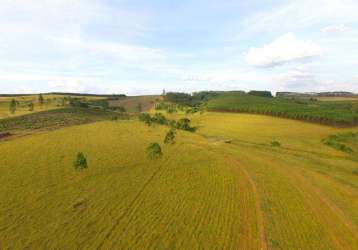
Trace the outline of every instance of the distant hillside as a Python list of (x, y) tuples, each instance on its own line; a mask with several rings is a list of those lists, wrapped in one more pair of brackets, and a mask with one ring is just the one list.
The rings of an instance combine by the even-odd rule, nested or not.
[[(109, 98), (113, 97), (117, 98), (120, 97), (124, 97), (127, 95), (121, 94), (92, 94), (84, 93), (66, 92), (51, 92), (47, 93), (42, 93), (43, 95), (47, 95), (66, 96), (70, 96), (89, 97), (100, 97)], [(34, 94), (34, 93), (32, 94), (0, 94), (0, 97), (15, 97), (28, 96), (32, 96), (37, 95), (40, 93)]]
[(351, 92), (337, 91), (335, 92), (313, 92), (309, 93), (291, 92), (277, 92), (276, 95), (278, 97), (353, 97), (357, 96), (357, 95)]
[(208, 101), (207, 106), (209, 111), (221, 111), (234, 112), (253, 113), (269, 115), (288, 118), (333, 125), (354, 125), (358, 124), (358, 104), (353, 102), (322, 102), (314, 100), (297, 100), (277, 97), (275, 98), (268, 98), (244, 94), (226, 93), (213, 98)]
[(115, 100), (109, 100), (109, 107), (113, 108), (117, 108), (120, 107), (126, 109), (124, 110), (131, 113), (134, 112), (144, 111), (148, 111), (152, 108), (153, 108), (156, 101), (161, 99), (162, 97), (158, 95), (152, 95), (150, 96), (130, 96), (122, 98)]

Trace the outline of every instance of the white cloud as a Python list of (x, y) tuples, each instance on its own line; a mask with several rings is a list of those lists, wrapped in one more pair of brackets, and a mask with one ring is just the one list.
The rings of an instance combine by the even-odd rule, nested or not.
[(228, 70), (212, 70), (210, 71), (202, 72), (191, 74), (186, 74), (181, 77), (181, 80), (188, 82), (204, 82), (217, 83), (238, 82), (249, 82), (253, 81), (258, 80), (259, 76), (257, 73), (250, 71)]
[(313, 58), (321, 55), (322, 53), (320, 46), (311, 41), (304, 40), (300, 40), (292, 33), (288, 33), (278, 38), (271, 43), (261, 48), (250, 48), (249, 52), (247, 53), (246, 58), (247, 63), (254, 66), (263, 67), (270, 67), (280, 65), (291, 62), (297, 61), (301, 61), (307, 59)]
[(213, 69), (205, 71), (201, 71), (190, 73), (184, 74), (179, 78), (179, 82), (184, 82), (183, 85), (187, 84), (186, 89), (191, 89), (192, 91), (205, 90), (243, 90), (247, 91), (254, 88), (259, 89), (268, 89), (266, 84), (268, 77), (264, 74), (251, 70), (240, 69), (236, 69), (228, 65), (219, 69)]
[(133, 61), (152, 60), (163, 60), (166, 56), (166, 52), (163, 50), (150, 48), (143, 46), (129, 44), (109, 42), (100, 42), (96, 41), (84, 40), (78, 36), (65, 36), (61, 37), (49, 37), (50, 40), (61, 48), (73, 50), (85, 50), (91, 52), (95, 54), (102, 53), (127, 60)]
[(315, 28), (315, 25), (327, 25), (327, 23), (349, 23), (356, 22), (358, 19), (357, 15), (358, 11), (358, 0), (352, 0), (287, 0), (282, 4), (280, 3), (271, 8), (265, 8), (261, 11), (248, 17), (243, 23), (243, 27), (249, 27), (248, 34), (250, 36), (254, 34), (256, 35), (269, 34), (267, 33), (276, 34), (285, 30), (310, 29)]
[(101, 79), (95, 77), (77, 76), (69, 76), (53, 74), (49, 74), (45, 72), (26, 72), (22, 73), (16, 72), (0, 72), (0, 80), (9, 82), (13, 85), (18, 86), (17, 89), (23, 93), (25, 92), (23, 87), (19, 88), (21, 86), (21, 82), (33, 82), (33, 87), (27, 89), (30, 93), (36, 91), (35, 85), (42, 83), (46, 83), (49, 91), (74, 92), (84, 92), (95, 93), (99, 90), (96, 86), (100, 85)]
[(101, 90), (98, 85), (98, 81), (96, 81), (96, 85), (92, 79), (89, 83), (88, 81), (81, 78), (74, 78), (76, 77), (69, 79), (63, 78), (53, 79), (48, 83), (48, 87), (51, 92), (65, 92), (86, 93), (102, 93)]
[(22, 72), (8, 72), (0, 71), (0, 80), (11, 81), (45, 81), (58, 80), (60, 79), (68, 81), (73, 80), (81, 79), (85, 81), (89, 80), (94, 78), (86, 77), (82, 77), (68, 76), (51, 74), (40, 72), (20, 73)]
[(296, 67), (284, 73), (281, 73), (273, 76), (272, 79), (273, 84), (275, 84), (277, 89), (280, 91), (303, 91), (312, 89), (317, 88), (318, 82), (314, 73), (310, 69), (303, 67)]
[(321, 32), (330, 34), (335, 33), (341, 33), (349, 31), (351, 28), (345, 25), (329, 25), (331, 26), (327, 26), (321, 29)]
[(132, 10), (121, 6), (121, 8), (113, 8), (109, 2), (98, 0), (0, 0), (0, 32), (16, 33), (18, 35), (22, 33), (28, 34), (43, 33), (52, 34), (56, 35), (66, 33), (71, 33), (75, 34), (83, 32), (90, 26), (102, 27), (105, 25), (111, 25), (117, 29), (116, 34), (128, 36), (134, 36), (147, 31), (150, 18), (146, 13), (141, 10)]
[(308, 67), (300, 66), (291, 69), (284, 73), (277, 74), (272, 76), (271, 81), (271, 85), (275, 86), (275, 90), (280, 91), (314, 92), (339, 91), (358, 92), (358, 77), (352, 77), (346, 80), (340, 79), (331, 79), (328, 75), (324, 74), (323, 75)]

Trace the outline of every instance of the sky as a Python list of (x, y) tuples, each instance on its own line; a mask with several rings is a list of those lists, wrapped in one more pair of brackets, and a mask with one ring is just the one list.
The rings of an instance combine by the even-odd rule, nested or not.
[(259, 90), (312, 92), (327, 91), (347, 91), (358, 92), (358, 0), (191, 0), (172, 1), (160, 0), (0, 0), (0, 93), (34, 93), (55, 91), (137, 95), (162, 93), (163, 88), (167, 91), (193, 92), (203, 90)]

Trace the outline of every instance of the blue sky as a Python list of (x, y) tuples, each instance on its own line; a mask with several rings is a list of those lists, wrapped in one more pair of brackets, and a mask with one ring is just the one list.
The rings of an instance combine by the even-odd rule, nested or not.
[(274, 91), (325, 91), (342, 90), (358, 92), (358, 1), (354, 0), (255, 0), (247, 1), (235, 0), (179, 1), (149, 0), (145, 1), (97, 0), (0, 0), (0, 93), (13, 93), (63, 91), (98, 93), (124, 93), (133, 95), (159, 93), (164, 89), (168, 91), (233, 90), (267, 89)]

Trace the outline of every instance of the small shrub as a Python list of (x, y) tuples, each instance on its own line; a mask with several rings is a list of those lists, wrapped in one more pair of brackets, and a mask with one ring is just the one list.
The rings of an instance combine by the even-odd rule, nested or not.
[(147, 113), (140, 113), (138, 117), (140, 121), (142, 121), (148, 125), (149, 127), (152, 123), (152, 119), (151, 116)]
[(272, 141), (271, 144), (272, 147), (280, 147), (281, 145), (281, 143), (277, 141)]
[(168, 124), (172, 129), (176, 129), (177, 127), (177, 122), (174, 120), (170, 120), (168, 123)]
[(166, 125), (168, 122), (165, 116), (164, 115), (160, 113), (156, 113), (152, 119), (153, 122), (163, 125)]
[(152, 143), (148, 146), (147, 151), (149, 160), (150, 159), (155, 160), (161, 158), (163, 154), (162, 151), (162, 150), (159, 144), (157, 143)]
[(338, 144), (338, 149), (341, 151), (348, 153), (351, 153), (349, 154), (353, 153), (353, 150), (351, 148), (344, 144)]
[(87, 160), (83, 153), (81, 152), (80, 151), (77, 155), (76, 159), (74, 163), (74, 168), (77, 170), (82, 170), (88, 168)]
[(165, 137), (164, 142), (166, 144), (173, 144), (176, 142), (174, 141), (176, 133), (174, 129), (170, 129), (167, 133)]
[(33, 102), (30, 102), (28, 105), (29, 111), (34, 111), (34, 106)]
[(190, 119), (186, 118), (184, 118), (180, 119), (177, 123), (176, 121), (176, 128), (179, 129), (192, 132), (195, 132), (196, 128), (195, 127), (191, 127), (190, 124), (191, 123)]
[(17, 108), (17, 103), (15, 99), (12, 99), (9, 106), (9, 110), (11, 114), (14, 114)]
[(332, 135), (322, 141), (325, 145), (329, 146), (335, 149), (346, 153), (353, 154), (354, 152), (354, 150), (345, 144), (343, 143), (347, 142), (357, 140), (357, 134), (353, 133), (343, 133), (345, 134), (340, 134)]
[(44, 99), (42, 94), (39, 94), (38, 101), (40, 105), (43, 105), (44, 103)]
[(172, 107), (168, 107), (167, 112), (170, 114), (176, 113), (177, 112), (176, 108)]

